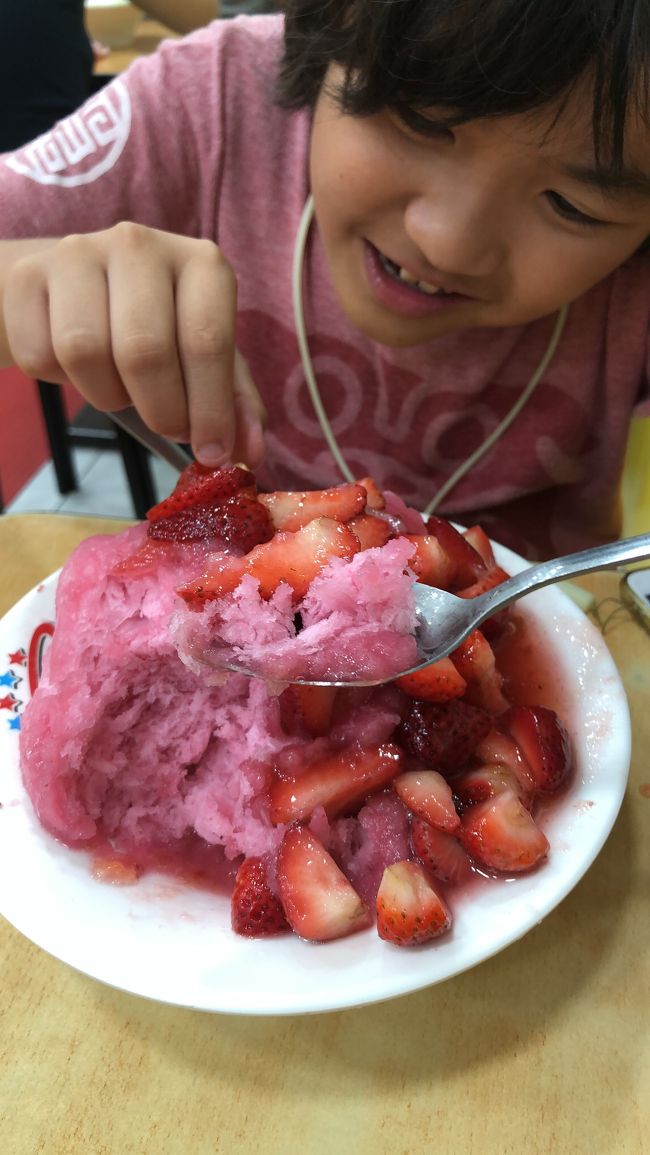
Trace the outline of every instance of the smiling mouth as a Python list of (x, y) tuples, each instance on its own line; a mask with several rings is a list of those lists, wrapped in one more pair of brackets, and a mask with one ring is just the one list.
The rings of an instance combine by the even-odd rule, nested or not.
[(447, 292), (441, 288), (425, 281), (416, 279), (403, 268), (391, 260), (378, 250), (377, 253), (380, 263), (386, 272), (394, 279), (407, 285), (417, 291), (427, 296), (449, 296), (456, 295)]

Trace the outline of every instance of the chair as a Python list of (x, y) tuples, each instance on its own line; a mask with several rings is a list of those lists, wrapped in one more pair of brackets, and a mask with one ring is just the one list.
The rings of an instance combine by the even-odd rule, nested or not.
[(66, 415), (61, 390), (58, 385), (40, 380), (37, 385), (51, 456), (60, 494), (66, 494), (79, 489), (72, 451), (73, 446), (100, 449), (115, 449), (120, 452), (130, 491), (136, 519), (144, 519), (147, 511), (157, 500), (151, 470), (149, 452), (112, 420), (109, 415), (101, 413), (89, 405), (84, 406), (79, 414), (70, 423)]

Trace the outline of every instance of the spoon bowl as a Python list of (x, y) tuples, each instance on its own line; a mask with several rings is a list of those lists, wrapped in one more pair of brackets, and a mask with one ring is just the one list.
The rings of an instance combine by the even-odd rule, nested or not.
[[(650, 558), (650, 534), (643, 534), (572, 554), (531, 566), (477, 597), (463, 598), (444, 590), (416, 582), (414, 588), (417, 622), (415, 632), (419, 660), (415, 665), (392, 675), (391, 680), (419, 671), (448, 655), (488, 618), (527, 594), (550, 584), (598, 570), (608, 569)], [(292, 678), (292, 682), (306, 685), (363, 687), (380, 684), (380, 680), (351, 680)], [(266, 677), (258, 672), (232, 662), (222, 664), (221, 668), (251, 677)]]

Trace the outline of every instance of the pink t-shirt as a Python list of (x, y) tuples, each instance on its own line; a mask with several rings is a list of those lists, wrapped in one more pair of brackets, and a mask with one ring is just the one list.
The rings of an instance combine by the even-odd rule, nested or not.
[[(49, 134), (0, 162), (0, 234), (6, 238), (104, 229), (125, 218), (170, 231), (216, 239), (236, 271), (239, 288), (238, 341), (268, 410), (267, 464), (259, 480), (272, 488), (324, 486), (341, 480), (323, 438), (308, 395), (294, 329), (291, 299), (291, 267), (296, 230), (308, 192), (309, 111), (289, 113), (272, 104), (272, 89), (281, 50), (282, 16), (264, 16), (217, 22), (186, 39), (166, 44), (152, 57), (142, 60)], [(647, 395), (650, 258), (638, 256), (573, 304), (557, 353), (531, 400), (501, 439), (447, 497), (441, 511), (467, 524), (480, 519), (492, 535), (532, 556), (574, 549), (616, 536), (620, 528), (618, 486), (630, 417)], [(377, 345), (355, 330), (341, 310), (334, 292), (316, 224), (311, 227), (305, 262), (305, 315), (315, 374), (335, 433), (354, 475), (371, 474), (415, 505), (423, 508), (443, 482), (504, 417), (533, 374), (548, 344), (554, 317), (512, 329), (467, 330), (408, 350)]]

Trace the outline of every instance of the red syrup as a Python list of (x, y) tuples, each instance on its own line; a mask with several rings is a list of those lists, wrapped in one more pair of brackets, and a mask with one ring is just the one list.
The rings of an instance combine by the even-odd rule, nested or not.
[[(240, 858), (232, 862), (226, 858), (222, 847), (210, 844), (196, 834), (190, 833), (173, 845), (139, 848), (137, 854), (115, 850), (101, 832), (85, 849), (92, 854), (92, 875), (105, 884), (132, 885), (145, 873), (156, 872), (222, 897), (230, 898)], [(498, 667), (504, 678), (504, 692), (512, 705), (543, 705), (556, 711), (562, 720), (570, 725), (571, 695), (558, 670), (556, 657), (538, 626), (525, 615), (515, 611), (511, 615), (507, 630), (493, 645)], [(497, 882), (512, 882), (519, 876), (493, 873), (483, 867), (475, 866), (473, 877), (457, 886), (436, 881), (436, 887), (453, 909), (466, 899), (476, 900), (481, 889)], [(533, 812), (544, 827), (549, 814), (560, 806), (566, 787), (537, 805)], [(544, 869), (544, 862), (525, 875)]]
[(91, 874), (102, 883), (119, 886), (132, 885), (145, 873), (159, 872), (190, 886), (213, 892), (217, 895), (228, 897), (232, 890), (237, 865), (226, 858), (223, 847), (210, 844), (192, 832), (173, 845), (142, 847), (135, 853), (115, 849), (104, 834), (100, 833), (84, 849), (91, 854)]

